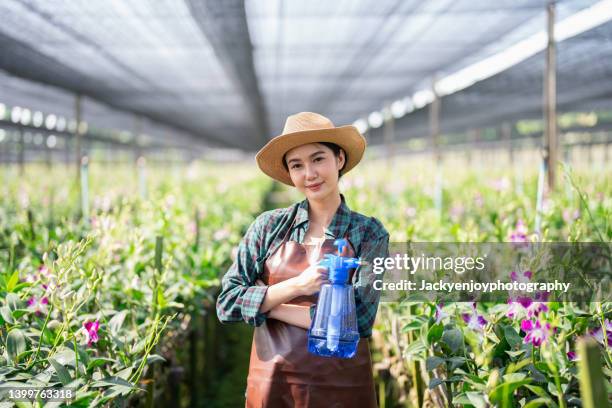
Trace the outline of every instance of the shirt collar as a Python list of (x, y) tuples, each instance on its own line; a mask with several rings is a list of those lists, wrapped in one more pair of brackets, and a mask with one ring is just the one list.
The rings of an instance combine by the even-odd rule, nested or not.
[[(341, 199), (341, 203), (330, 223), (330, 225), (326, 228), (325, 233), (326, 238), (337, 238), (345, 236), (350, 223), (351, 211), (346, 204), (345, 198), (343, 194), (340, 194)], [(309, 219), (308, 214), (309, 207), (308, 200), (306, 199), (299, 203), (295, 220), (294, 229), (305, 223), (304, 228), (308, 229), (308, 223)]]

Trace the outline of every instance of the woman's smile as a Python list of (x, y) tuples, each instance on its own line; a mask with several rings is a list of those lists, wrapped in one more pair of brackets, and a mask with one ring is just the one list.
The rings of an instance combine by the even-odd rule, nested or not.
[(323, 183), (324, 182), (319, 182), (321, 183), (313, 184), (305, 187), (312, 191), (318, 191)]

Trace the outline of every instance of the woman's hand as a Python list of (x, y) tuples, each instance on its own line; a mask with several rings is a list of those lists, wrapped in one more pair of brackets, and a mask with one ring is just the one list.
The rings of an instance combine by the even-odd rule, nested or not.
[(299, 275), (293, 278), (301, 295), (311, 295), (319, 291), (323, 283), (327, 281), (328, 277), (327, 268), (316, 264), (307, 268)]

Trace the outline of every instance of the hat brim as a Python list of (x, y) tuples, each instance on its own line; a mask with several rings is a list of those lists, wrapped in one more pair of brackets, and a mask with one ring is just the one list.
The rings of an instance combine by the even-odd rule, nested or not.
[(312, 143), (327, 142), (336, 144), (344, 150), (347, 157), (347, 162), (341, 174), (345, 174), (358, 164), (362, 158), (367, 144), (365, 139), (355, 127), (351, 125), (326, 129), (309, 130), (289, 133), (278, 136), (269, 141), (256, 155), (256, 160), (258, 165), (263, 172), (272, 178), (290, 186), (294, 186), (289, 174), (283, 164), (283, 157), (290, 150), (294, 148), (305, 144)]

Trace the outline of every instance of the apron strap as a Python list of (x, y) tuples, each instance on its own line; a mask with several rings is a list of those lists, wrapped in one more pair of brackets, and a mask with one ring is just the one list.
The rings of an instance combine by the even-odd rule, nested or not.
[[(289, 227), (285, 233), (280, 243), (276, 244), (274, 241), (271, 245), (273, 249), (266, 255), (266, 258), (273, 256), (276, 251), (280, 248), (280, 246), (287, 242), (289, 236), (294, 226), (297, 215), (297, 210), (293, 217), (293, 219)], [(351, 209), (350, 212), (349, 224), (345, 233), (344, 237), (350, 244), (350, 240), (348, 238), (352, 223), (353, 218)], [(352, 242), (351, 245), (352, 247)]]
[(270, 245), (271, 249), (266, 255), (266, 259), (274, 255), (277, 251), (287, 240), (295, 224), (295, 216), (294, 216), (291, 224), (285, 233), (280, 243), (276, 244), (277, 240), (275, 238), (273, 241)]

